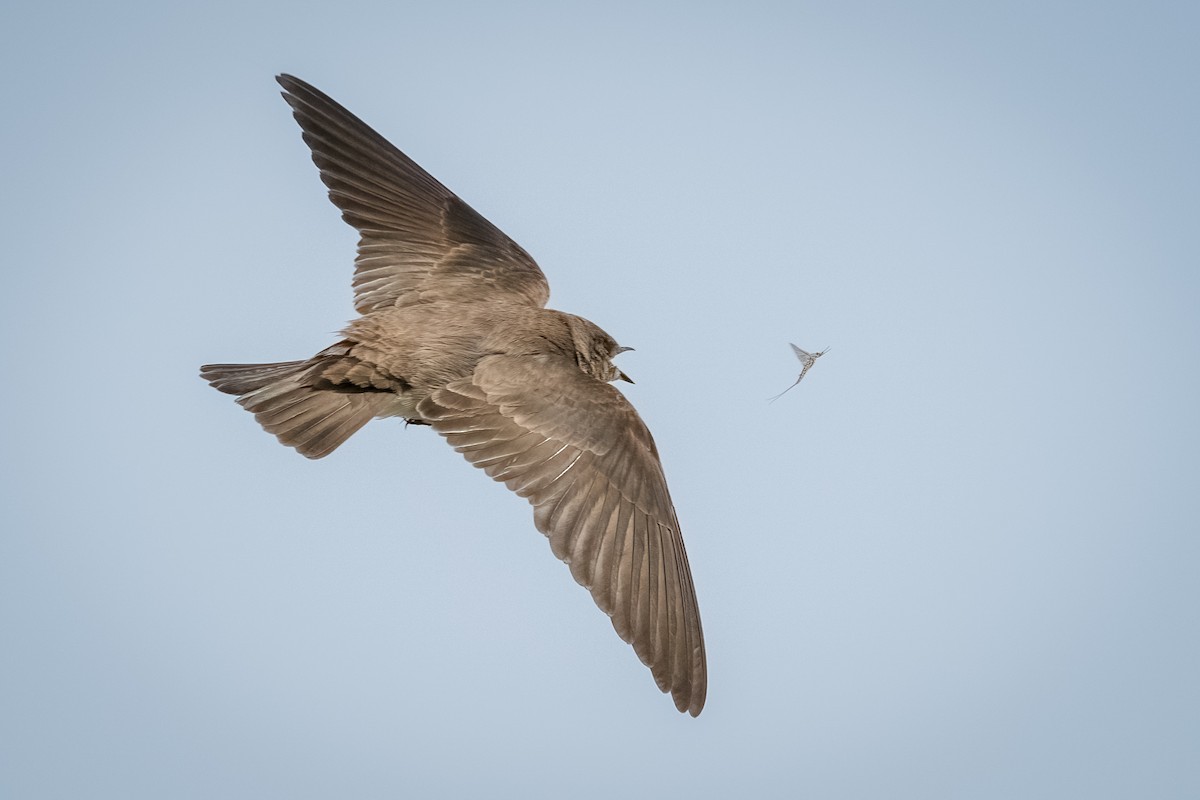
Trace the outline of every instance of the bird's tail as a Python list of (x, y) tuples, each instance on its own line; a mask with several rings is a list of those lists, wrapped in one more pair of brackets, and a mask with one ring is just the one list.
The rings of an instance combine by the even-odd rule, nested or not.
[(382, 410), (391, 394), (378, 392), (348, 391), (322, 379), (321, 374), (329, 358), (325, 352), (310, 360), (260, 364), (215, 364), (201, 367), (200, 375), (219, 391), (238, 396), (237, 402), (255, 415), (258, 422), (282, 443), (313, 459), (323, 457), (334, 450)]

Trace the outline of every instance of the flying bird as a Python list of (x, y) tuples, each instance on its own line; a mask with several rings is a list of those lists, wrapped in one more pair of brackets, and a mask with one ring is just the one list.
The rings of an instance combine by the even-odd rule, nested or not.
[(802, 363), (802, 369), (796, 381), (790, 386), (782, 392), (769, 399), (769, 402), (773, 402), (799, 384), (807, 372), (815, 363), (817, 359), (832, 349), (828, 347), (821, 351), (814, 353), (810, 353), (800, 348), (794, 344), (789, 343), (798, 358)]
[(285, 445), (312, 459), (326, 456), (373, 418), (397, 417), (430, 427), (476, 466), (532, 504), (535, 525), (612, 622), (680, 711), (698, 716), (706, 699), (706, 659), (700, 618), (684, 544), (655, 443), (635, 409), (610, 382), (628, 378), (611, 360), (624, 350), (608, 333), (582, 317), (546, 308), (550, 290), (544, 274), (527, 252), (375, 131), (322, 92), (290, 75), (277, 76), (333, 203), (360, 235), (353, 279), (355, 317), (335, 343), (308, 359), (264, 364), (203, 365), (200, 375), (218, 390), (231, 395)]

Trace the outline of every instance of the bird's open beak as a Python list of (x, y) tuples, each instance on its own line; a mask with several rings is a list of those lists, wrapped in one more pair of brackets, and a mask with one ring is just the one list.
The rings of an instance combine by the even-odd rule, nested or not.
[[(635, 382), (622, 371), (618, 369), (618, 379), (634, 384)], [(619, 346), (613, 355), (617, 355), (624, 352), (632, 351), (635, 349), (627, 346)]]

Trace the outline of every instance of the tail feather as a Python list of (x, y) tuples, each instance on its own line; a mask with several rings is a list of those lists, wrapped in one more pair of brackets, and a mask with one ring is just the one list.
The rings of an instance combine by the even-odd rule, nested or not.
[(218, 364), (201, 366), (201, 377), (208, 381), (213, 387), (225, 393), (238, 395), (263, 388), (280, 378), (291, 376), (311, 366), (308, 360), (261, 364)]
[(265, 364), (219, 364), (202, 366), (200, 375), (215, 388), (225, 393), (238, 396), (237, 402), (255, 415), (258, 422), (284, 444), (313, 459), (323, 457), (338, 447), (360, 428), (381, 412), (389, 399), (389, 393), (367, 391), (357, 392), (329, 388), (328, 382), (321, 388), (319, 372), (323, 364), (315, 359)]

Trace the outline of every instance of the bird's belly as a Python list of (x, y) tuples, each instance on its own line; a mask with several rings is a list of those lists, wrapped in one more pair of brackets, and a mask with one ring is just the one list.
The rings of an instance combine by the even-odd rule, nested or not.
[(419, 419), (416, 409), (419, 399), (414, 391), (410, 390), (401, 394), (397, 394), (385, 405), (380, 409), (375, 418), (380, 419), (394, 417), (403, 417), (407, 419)]

